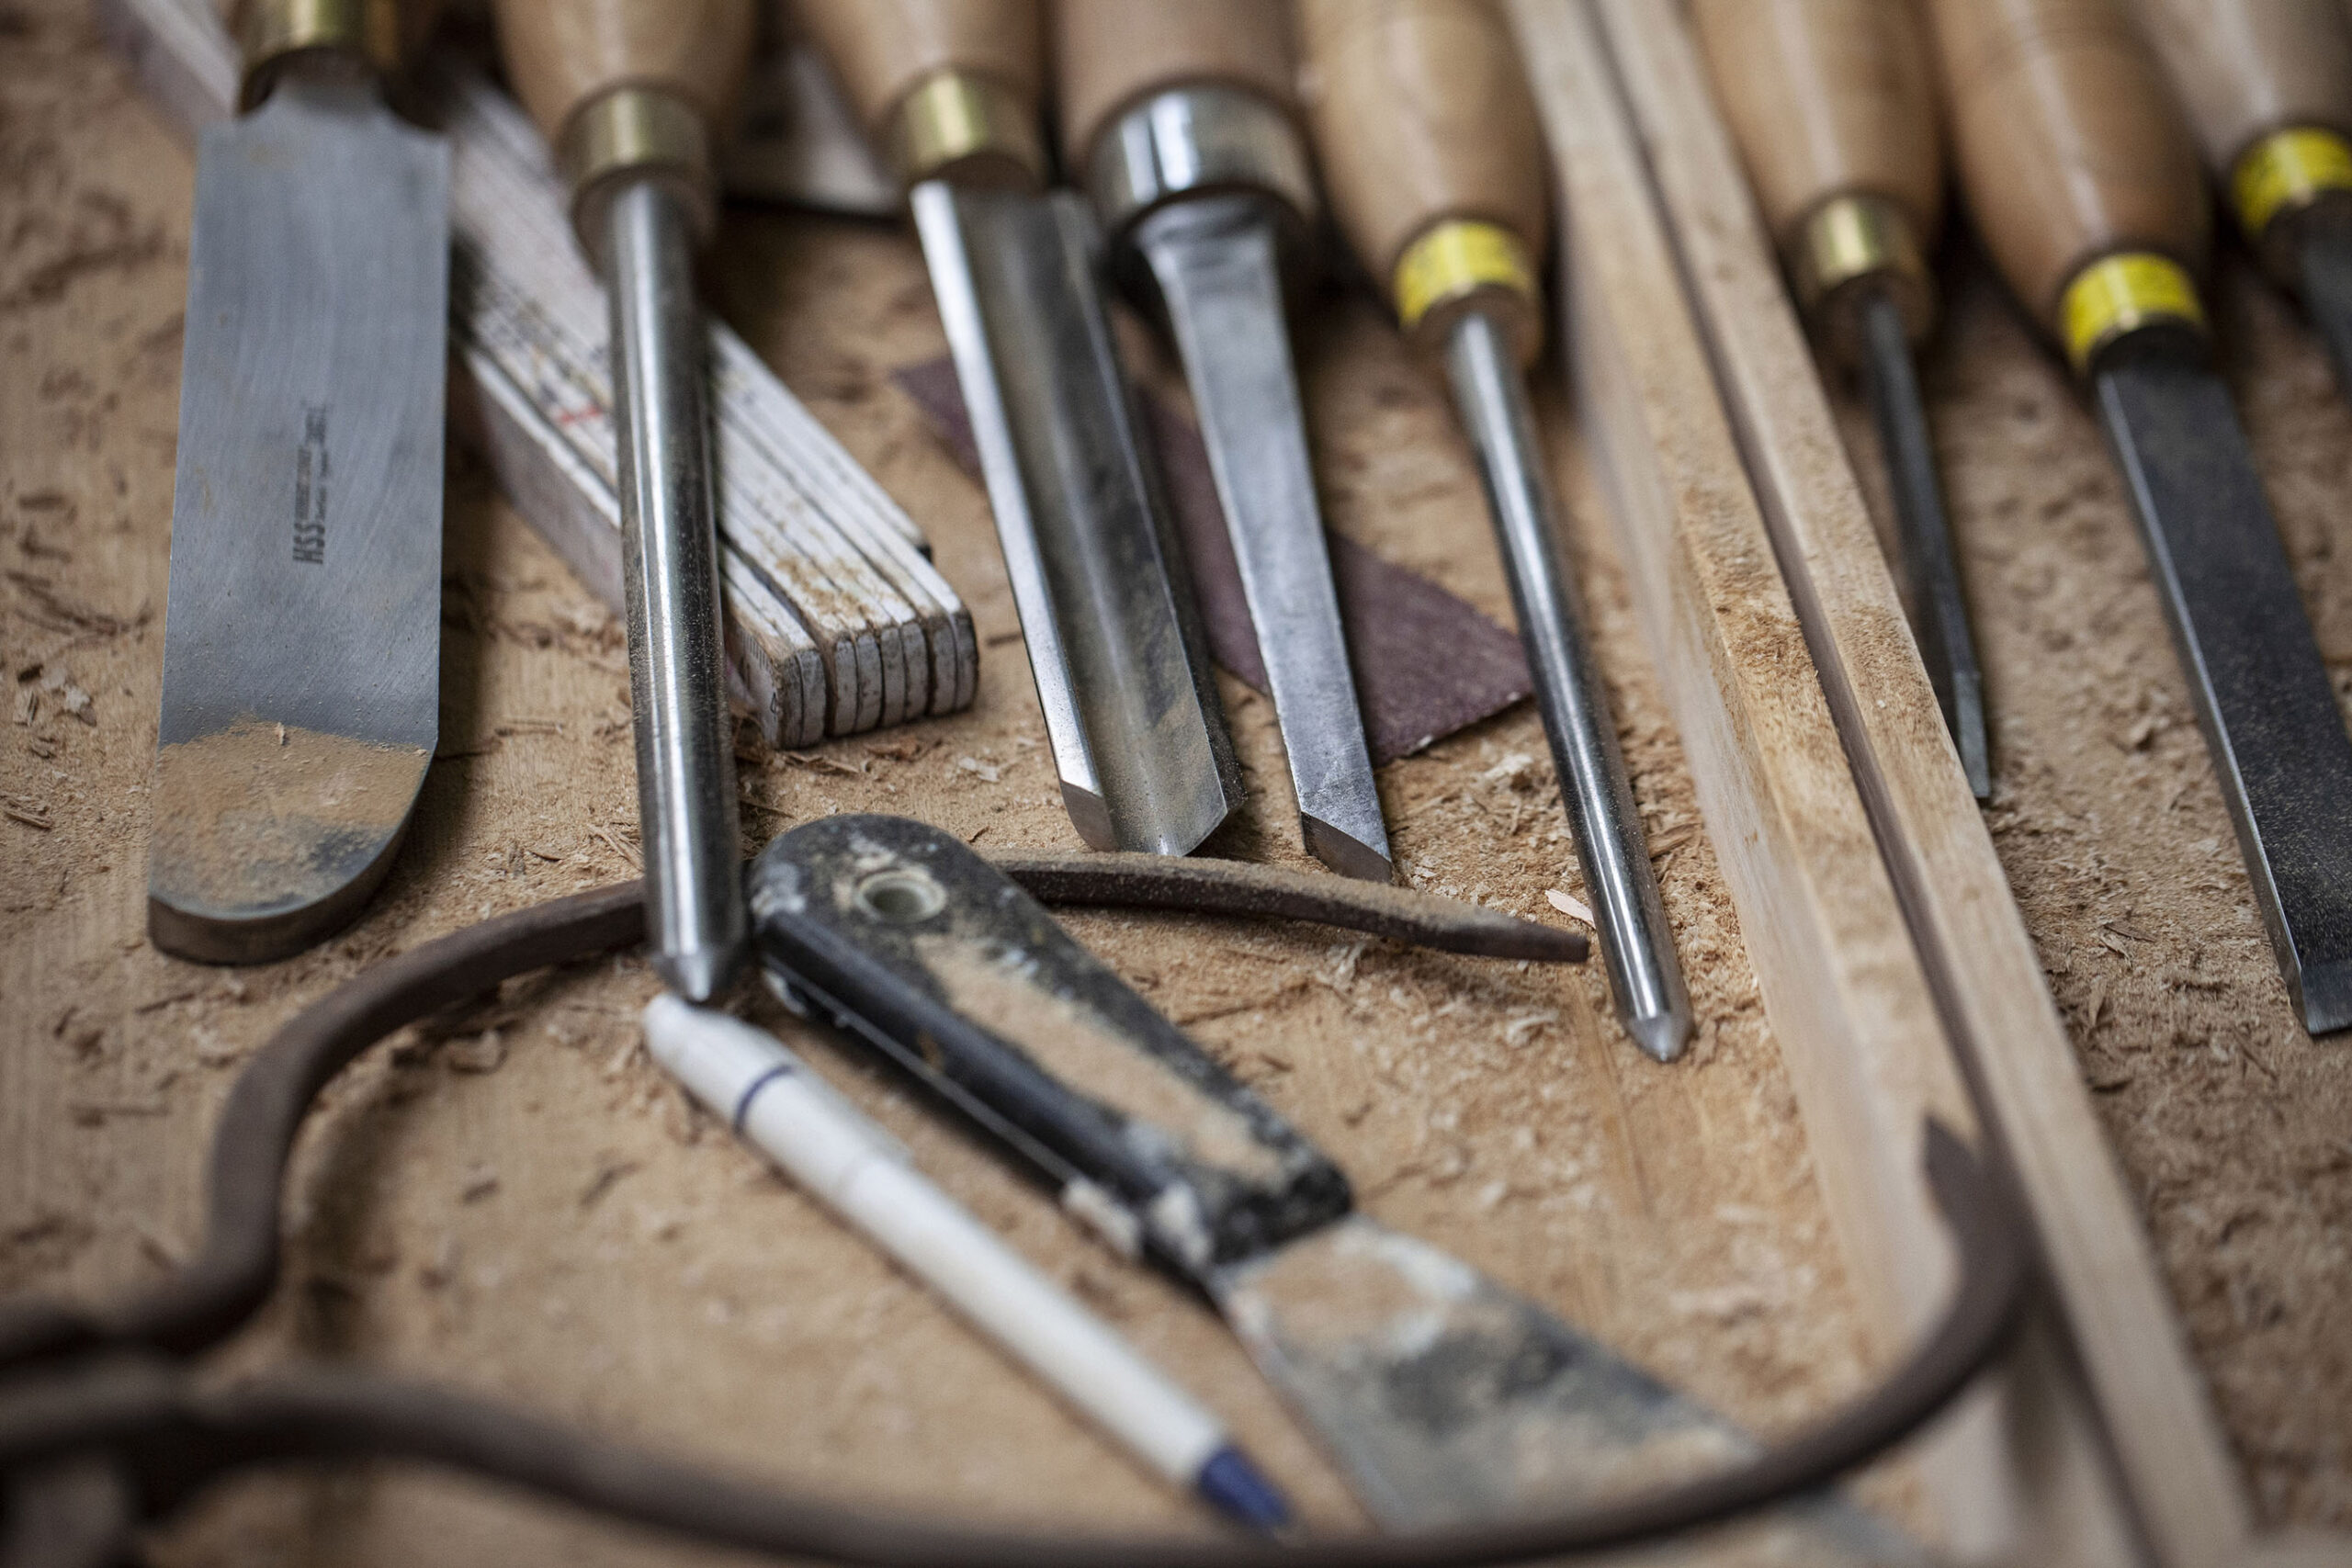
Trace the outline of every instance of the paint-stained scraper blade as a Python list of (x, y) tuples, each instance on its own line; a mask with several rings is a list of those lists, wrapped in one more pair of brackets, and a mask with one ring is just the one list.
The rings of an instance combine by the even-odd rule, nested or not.
[(217, 963), (260, 961), (296, 952), (349, 920), (383, 876), (415, 800), (436, 741), (449, 183), (446, 143), (395, 118), (372, 85), (295, 67), (254, 113), (206, 130), (200, 143), (185, 344), (162, 706), (149, 867), (150, 931), (159, 949)]

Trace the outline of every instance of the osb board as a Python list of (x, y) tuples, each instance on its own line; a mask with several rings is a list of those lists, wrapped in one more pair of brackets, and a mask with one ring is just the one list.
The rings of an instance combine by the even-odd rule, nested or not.
[[(0, 650), (21, 723), (0, 731), (0, 1288), (102, 1292), (152, 1278), (196, 1239), (205, 1134), (237, 1064), (300, 1004), (372, 960), (474, 919), (633, 872), (625, 671), (616, 626), (463, 460), (452, 463), (441, 760), (385, 896), (352, 932), (288, 964), (229, 973), (164, 960), (141, 942), (145, 777), (154, 744), (190, 167), (67, 0), (0, 13)], [(633, 1044), (649, 972), (626, 957), (526, 987), (440, 1042), (411, 1037), (373, 1054), (333, 1089), (298, 1158), (288, 1287), (234, 1353), (246, 1368), (300, 1355), (358, 1356), (759, 1473), (870, 1498), (1067, 1521), (1185, 1523), (1194, 1517), (685, 1105)], [(1783, 1429), (1861, 1383), (1862, 1347), (1791, 1098), (1603, 529), (1577, 530), (1601, 649), (1703, 1025), (1690, 1059), (1666, 1069), (1641, 1059), (1610, 1023), (1600, 977), (1417, 953), (1286, 928), (1089, 914), (1073, 927), (1348, 1166), (1371, 1209), (1547, 1301), (1761, 1429)], [(979, 624), (984, 686), (970, 714), (745, 768), (753, 833), (838, 809), (897, 810), (944, 823), (987, 849), (1078, 848), (1060, 809), (985, 506), (887, 376), (943, 348), (917, 254), (901, 231), (737, 214), (711, 268), (723, 310), (925, 527)], [(1476, 481), (1437, 386), (1359, 302), (1334, 307), (1302, 343), (1327, 497), (1337, 527), (1508, 619)], [(445, 1481), (373, 1473), (232, 1486), (161, 1541), (166, 1562), (668, 1562), (687, 1553)], [(787, 1032), (910, 1145), (923, 1168), (1115, 1321), (1227, 1416), (1320, 1521), (1354, 1517), (1340, 1486), (1202, 1306), (1082, 1240), (1047, 1201), (820, 1038)], [(1546, 889), (1579, 890), (1536, 718), (1525, 707), (1382, 773), (1394, 842), (1418, 882), (1555, 920)], [(1305, 865), (1266, 703), (1225, 682), (1251, 797), (1227, 850)], [(1590, 504), (1570, 431), (1544, 410), (1573, 499)]]
[[(1922, 367), (1987, 681), (1997, 784), (1987, 820), (2110, 1135), (2137, 1196), (2263, 1524), (2352, 1525), (2352, 1041), (2310, 1039), (2296, 1021), (2265, 934), (2119, 480), (2086, 407), (1982, 262), (1963, 243), (1947, 259), (1950, 307)], [(2352, 421), (2320, 351), (2289, 304), (2234, 254), (2223, 258), (2216, 295), (2224, 357), (2331, 672), (2352, 695), (2352, 575), (2340, 550), (2352, 478)], [(1882, 525), (1890, 514), (1867, 414), (1849, 398), (1839, 411)]]

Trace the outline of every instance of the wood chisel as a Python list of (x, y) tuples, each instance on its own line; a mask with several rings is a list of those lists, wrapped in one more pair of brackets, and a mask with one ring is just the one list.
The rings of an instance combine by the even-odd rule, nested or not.
[(390, 6), (254, 0), (239, 16), (244, 62), (242, 117), (207, 129), (200, 140), (185, 338), (164, 677), (149, 855), (149, 932), (159, 950), (206, 962), (260, 962), (297, 952), (352, 919), (390, 867), (434, 751), (437, 732), (449, 169), (447, 143), (396, 118), (382, 102), (375, 73), (394, 64), (401, 42)]
[(1937, 301), (1925, 258), (1942, 223), (1943, 157), (1927, 42), (1911, 0), (1693, 0), (1692, 12), (1715, 91), (1796, 292), (1831, 355), (1857, 367), (1872, 413), (1890, 482), (1915, 638), (1973, 795), (1989, 801), (1993, 775), (1982, 681), (1932, 440), (1911, 351), (1930, 328)]
[(571, 194), (573, 224), (583, 249), (606, 280), (623, 542), (622, 563), (649, 934), (657, 969), (670, 987), (697, 1003), (720, 994), (741, 966), (745, 940), (731, 728), (726, 702), (711, 458), (707, 326), (695, 292), (694, 251), (717, 221), (711, 150), (748, 60), (752, 19), (749, 0), (499, 0), (496, 11), (503, 51), (518, 93), (552, 143)]
[(1558, 538), (1558, 513), (1521, 375), (1543, 339), (1542, 293), (1533, 271), (1548, 226), (1538, 127), (1504, 19), (1486, 0), (1305, 0), (1299, 8), (1306, 63), (1318, 90), (1309, 97), (1310, 118), (1336, 215), (1363, 263), (1387, 290), (1405, 331), (1417, 345), (1444, 359), (1461, 419), (1475, 448), (1621, 1021), (1645, 1051), (1662, 1062), (1676, 1058), (1691, 1032), (1690, 1006), (1599, 671), (1590, 655)]
[(2300, 293), (2334, 361), (2340, 388), (2352, 395), (2352, 20), (2334, 0), (2139, 0), (2143, 23), (2173, 80), (2206, 161), (2248, 240), (2276, 280)]
[[(1368, 1510), (1390, 1529), (1487, 1520), (1677, 1479), (1755, 1451), (1750, 1438), (1557, 1316), (1431, 1245), (1389, 1229), (1356, 1209), (1348, 1179), (1331, 1160), (1065, 932), (1035, 900), (949, 832), (899, 818), (838, 815), (793, 829), (770, 842), (749, 879), (756, 943), (770, 984), (791, 1008), (825, 1021), (894, 1063), (1059, 1190), (1065, 1208), (1125, 1256), (1149, 1255), (1205, 1293), (1266, 1376), (1328, 1447)], [(1817, 1495), (1770, 1519), (1776, 1562), (1903, 1563), (1918, 1558), (1902, 1534), (1834, 1495)]]
[(1081, 179), (1111, 241), (1113, 276), (1163, 310), (1185, 368), (1280, 727), (1307, 849), (1348, 875), (1387, 881), (1394, 874), (1319, 510), (1284, 309), (1285, 273), (1296, 276), (1320, 212), (1292, 91), (1295, 70), (1282, 9), (1262, 0), (1062, 0), (1055, 6), (1060, 118), (1073, 175)]
[(2090, 395), (2121, 470), (2265, 922), (2296, 1006), (2313, 1034), (2352, 1025), (2352, 746), (2229, 392), (2207, 364), (2207, 325), (2192, 272), (2204, 259), (2209, 215), (2195, 149), (2176, 115), (2148, 42), (2118, 0), (1933, 0), (1930, 6), (1964, 187), (1991, 254), (2018, 296), (2054, 333)]
[(1184, 568), (1114, 347), (1095, 271), (1101, 235), (1074, 194), (1041, 194), (1046, 164), (1039, 124), (1043, 37), (1036, 0), (803, 0), (801, 20), (835, 65), (854, 109), (904, 181), (974, 434), (1066, 807), (1080, 836), (1093, 848), (1186, 854), (1225, 821), (1241, 799), (1239, 777)]

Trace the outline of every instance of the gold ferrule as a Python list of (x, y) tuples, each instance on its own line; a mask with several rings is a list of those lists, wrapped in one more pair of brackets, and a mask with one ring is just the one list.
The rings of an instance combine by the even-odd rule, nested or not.
[(574, 228), (593, 255), (601, 243), (604, 209), (618, 185), (633, 179), (655, 178), (673, 186), (685, 203), (698, 241), (707, 241), (716, 223), (715, 186), (707, 131), (701, 111), (675, 91), (637, 85), (614, 88), (579, 108), (566, 124), (557, 148), (558, 169), (571, 194)]
[(1043, 184), (1045, 167), (1044, 147), (1035, 116), (1024, 110), (1015, 94), (996, 80), (950, 69), (924, 78), (902, 99), (891, 124), (887, 152), (907, 187), (937, 177), (962, 184), (1034, 190)]
[(239, 7), (237, 29), (243, 54), (242, 107), (250, 108), (266, 97), (281, 66), (297, 54), (335, 53), (350, 56), (380, 73), (395, 69), (401, 55), (400, 17), (393, 0), (247, 0)]
[(1521, 361), (1532, 360), (1541, 343), (1541, 297), (1532, 257), (1517, 235), (1500, 225), (1478, 220), (1447, 219), (1431, 225), (1405, 247), (1392, 270), (1391, 293), (1401, 326), (1407, 334), (1428, 343), (1442, 337), (1459, 313), (1475, 306), (1499, 307), (1511, 324)]
[(2148, 327), (2165, 325), (2186, 327), (2202, 335), (2207, 324), (2193, 279), (2186, 268), (2167, 256), (2149, 252), (2120, 252), (2100, 258), (2078, 271), (2062, 293), (2059, 310), (2060, 335), (2070, 363), (2078, 375), (2090, 375), (2099, 355), (2120, 339)]
[(2352, 141), (2332, 130), (2306, 127), (2277, 130), (2255, 142), (2237, 159), (2231, 183), (2233, 203), (2243, 230), (2257, 244), (2276, 221), (2303, 209), (2329, 194), (2352, 192)]
[(1886, 290), (1894, 299), (1914, 343), (1927, 335), (1936, 308), (1933, 284), (1910, 222), (1897, 205), (1877, 195), (1855, 193), (1834, 197), (1816, 208), (1794, 233), (1789, 259), (1790, 275), (1801, 307), (1828, 338), (1834, 350), (1849, 360), (1860, 349), (1859, 328), (1850, 306), (1867, 286)]

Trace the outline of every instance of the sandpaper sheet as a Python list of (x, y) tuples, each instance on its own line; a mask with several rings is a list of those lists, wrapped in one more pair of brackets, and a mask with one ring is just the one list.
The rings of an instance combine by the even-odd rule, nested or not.
[[(1409, 754), (1519, 702), (1532, 692), (1530, 674), (1517, 637), (1439, 585), (1336, 534), (1329, 536), (1333, 574), (1373, 760), (1378, 763)], [(1204, 444), (1194, 425), (1155, 397), (1141, 400), (1216, 662), (1261, 694), (1269, 683)], [(952, 361), (944, 356), (898, 369), (892, 378), (923, 412), (963, 468), (978, 477), (980, 464)]]

